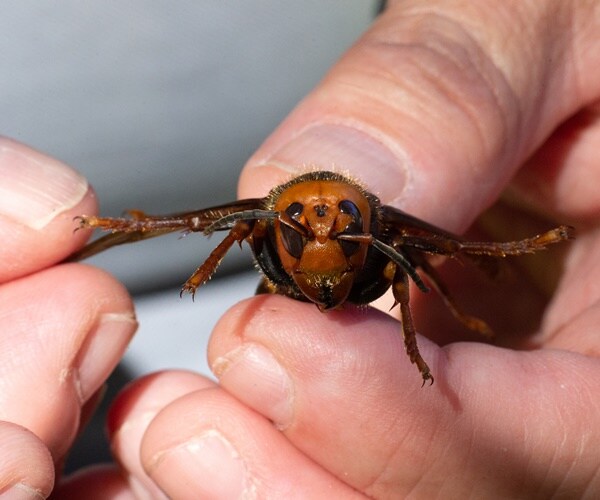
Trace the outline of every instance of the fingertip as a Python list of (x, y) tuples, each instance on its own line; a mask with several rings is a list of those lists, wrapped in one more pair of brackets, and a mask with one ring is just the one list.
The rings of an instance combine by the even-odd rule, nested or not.
[[(288, 140), (280, 138), (276, 144), (263, 147), (247, 164), (240, 179), (240, 197), (265, 196), (271, 188), (301, 173), (314, 170), (327, 170), (342, 173), (362, 184), (385, 202), (397, 198), (402, 192), (406, 185), (409, 170), (407, 157), (397, 145), (379, 129), (365, 124), (336, 122), (330, 123), (325, 119), (319, 120), (315, 118), (315, 122)], [(280, 131), (275, 131), (275, 136), (285, 135)], [(296, 121), (293, 115), (289, 120)]]
[[(385, 434), (397, 425), (411, 429), (420, 422), (427, 427), (439, 418), (438, 396), (446, 387), (447, 364), (441, 350), (426, 339), (418, 337), (418, 347), (437, 380), (432, 387), (422, 387), (422, 375), (406, 354), (402, 336), (401, 324), (387, 314), (374, 309), (348, 306), (343, 310), (322, 313), (315, 306), (279, 296), (266, 295), (245, 301), (235, 306), (216, 326), (209, 345), (209, 362), (224, 389), (246, 405), (273, 422), (295, 446), (326, 469), (357, 488), (374, 481), (394, 449), (406, 434), (401, 429), (394, 438)], [(355, 449), (362, 449), (371, 461), (363, 461), (355, 457)]]
[[(146, 472), (170, 498), (243, 498), (254, 489), (247, 475), (247, 465), (238, 451), (222, 433), (213, 429), (195, 432), (193, 436), (181, 437), (182, 443), (160, 443), (144, 444), (157, 439), (152, 429), (142, 447), (142, 454)], [(163, 426), (161, 434), (166, 434)]]
[(0, 282), (20, 277), (60, 261), (80, 246), (89, 235), (85, 232), (74, 232), (75, 226), (73, 217), (82, 213), (96, 213), (97, 201), (94, 193), (84, 177), (68, 166), (58, 161), (15, 141), (5, 138), (0, 138), (0, 214), (0, 239), (3, 243), (0, 249)]
[(107, 429), (111, 440), (124, 426), (131, 427), (133, 418), (143, 417), (145, 421), (151, 413), (155, 414), (168, 403), (187, 393), (207, 387), (215, 386), (213, 382), (195, 373), (184, 370), (170, 370), (153, 373), (135, 380), (122, 389), (111, 405), (107, 418)]
[(293, 447), (269, 421), (251, 410), (220, 388), (215, 387), (189, 394), (175, 401), (161, 412), (152, 422), (142, 444), (142, 459), (146, 471), (168, 496), (174, 498), (288, 498), (292, 491), (300, 498), (316, 498), (326, 492), (333, 498), (343, 498), (352, 491)]
[(8, 138), (0, 138), (0, 176), (3, 180), (0, 190), (0, 214), (34, 230), (41, 230), (62, 213), (80, 204), (88, 190), (88, 184), (85, 178), (66, 165), (35, 150)]
[(50, 494), (54, 485), (55, 470), (50, 452), (41, 440), (29, 430), (19, 425), (9, 422), (0, 422), (0, 443), (2, 443), (2, 453), (0, 453), (0, 492), (8, 498), (47, 498)]
[(112, 451), (131, 487), (135, 491), (142, 497), (162, 498), (162, 494), (143, 469), (140, 454), (140, 450), (148, 427), (156, 416), (163, 408), (179, 398), (189, 393), (207, 388), (214, 387), (214, 382), (192, 372), (181, 370), (171, 370), (151, 374), (134, 381), (122, 390), (112, 404), (107, 419), (107, 427)]
[[(332, 404), (321, 412), (321, 419), (335, 421), (337, 412), (343, 409), (352, 412), (352, 404), (369, 406), (363, 399), (395, 400), (395, 387), (408, 386), (403, 396), (408, 397), (419, 390), (422, 379), (416, 366), (410, 362), (404, 348), (400, 323), (381, 311), (350, 306), (342, 311), (321, 312), (312, 304), (303, 303), (279, 296), (264, 295), (241, 302), (226, 313), (215, 327), (209, 343), (208, 354), (209, 363), (221, 386), (284, 430), (308, 419), (306, 415), (313, 412), (315, 400), (326, 399)], [(419, 348), (423, 357), (432, 367), (433, 376), (442, 375), (438, 370), (444, 369), (439, 350), (435, 345), (419, 337)], [(361, 398), (356, 399), (354, 392), (357, 385), (361, 386)]]

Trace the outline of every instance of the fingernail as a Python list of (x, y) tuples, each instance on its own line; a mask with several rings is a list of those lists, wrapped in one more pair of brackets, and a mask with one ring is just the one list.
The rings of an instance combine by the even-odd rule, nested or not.
[(245, 403), (271, 420), (280, 428), (285, 428), (291, 423), (293, 415), (293, 385), (291, 379), (286, 371), (270, 352), (258, 344), (248, 343), (242, 345), (225, 355), (217, 358), (213, 363), (212, 370), (221, 385)]
[(39, 490), (31, 487), (22, 483), (18, 483), (13, 485), (6, 490), (0, 493), (0, 500), (39, 500), (47, 498)]
[(120, 359), (122, 353), (125, 349), (137, 327), (137, 322), (133, 313), (105, 313), (100, 317), (98, 325), (95, 331), (89, 334), (89, 340), (81, 349), (77, 363), (79, 391), (81, 401), (85, 402), (100, 386)]
[(8, 139), (0, 139), (0, 214), (36, 230), (43, 228), (57, 216), (80, 202), (88, 190), (88, 184), (84, 177), (60, 162)]
[(246, 467), (239, 453), (222, 434), (214, 430), (209, 431), (171, 449), (161, 452), (146, 469), (147, 473), (168, 496), (174, 498), (245, 498), (244, 494), (251, 492), (251, 486), (247, 480)]
[(386, 203), (396, 198), (405, 186), (408, 173), (408, 161), (406, 155), (386, 137), (376, 137), (376, 132), (368, 132), (344, 125), (335, 124), (319, 124), (306, 129), (274, 154), (262, 164), (274, 166), (297, 174), (303, 167), (338, 171), (342, 173), (347, 172), (353, 177), (368, 184), (366, 188)]

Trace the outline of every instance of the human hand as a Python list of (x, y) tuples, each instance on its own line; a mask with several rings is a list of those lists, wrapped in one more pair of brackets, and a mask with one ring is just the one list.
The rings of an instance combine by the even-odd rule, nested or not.
[[(221, 385), (190, 393), (172, 402), (153, 393), (173, 382), (154, 378), (150, 389), (141, 385), (122, 396), (113, 424), (117, 453), (140, 442), (146, 473), (173, 497), (234, 497), (253, 492), (259, 497), (341, 498), (366, 495), (377, 498), (586, 496), (599, 492), (600, 369), (596, 333), (599, 318), (598, 212), (597, 108), (600, 80), (596, 62), (600, 48), (598, 3), (588, 2), (530, 2), (396, 2), (252, 157), (242, 175), (239, 197), (261, 196), (306, 164), (328, 169), (333, 164), (356, 175), (385, 202), (452, 231), (461, 232), (512, 183), (513, 195), (546, 215), (578, 225), (578, 239), (566, 245), (567, 259), (546, 271), (561, 277), (551, 302), (521, 275), (512, 287), (487, 284), (487, 290), (451, 287), (460, 300), (479, 299), (468, 311), (493, 319), (500, 344), (516, 345), (514, 330), (539, 323), (527, 339), (535, 348), (524, 351), (471, 342), (451, 342), (455, 327), (451, 317), (425, 316), (425, 304), (436, 300), (413, 294), (417, 328), (443, 345), (419, 338), (420, 347), (437, 380), (432, 387), (421, 388), (419, 374), (404, 356), (399, 324), (376, 310), (321, 313), (313, 306), (274, 296), (252, 298), (232, 308), (214, 331), (208, 356)], [(527, 215), (512, 211), (508, 229), (528, 223)], [(163, 408), (148, 426), (147, 408)], [(136, 397), (141, 409), (126, 405)]]
[[(568, 222), (577, 220), (578, 239), (570, 244), (560, 283), (549, 305), (533, 286), (518, 280), (519, 303), (527, 305), (526, 315), (544, 313), (538, 330), (529, 337), (537, 348), (526, 352), (469, 342), (453, 343), (452, 319), (424, 316), (426, 298), (415, 295), (416, 327), (444, 346), (419, 338), (419, 346), (437, 379), (433, 387), (421, 388), (419, 374), (404, 356), (398, 321), (376, 310), (348, 310), (323, 314), (313, 306), (274, 296), (255, 297), (235, 306), (215, 328), (208, 357), (219, 379), (219, 386), (189, 373), (165, 372), (140, 380), (121, 395), (113, 409), (109, 424), (114, 451), (134, 493), (159, 496), (156, 484), (173, 498), (232, 498), (241, 496), (317, 498), (435, 496), (514, 497), (591, 496), (598, 491), (599, 436), (593, 431), (600, 425), (598, 348), (594, 336), (598, 318), (597, 212), (595, 146), (599, 130), (594, 120), (600, 87), (597, 69), (599, 15), (595, 2), (460, 3), (460, 9), (448, 2), (395, 3), (255, 154), (242, 174), (240, 197), (260, 196), (305, 163), (327, 168), (334, 164), (363, 180), (383, 200), (434, 224), (460, 232), (514, 180), (512, 191), (540, 210)], [(483, 303), (487, 314), (522, 314), (504, 294), (494, 303)], [(74, 479), (64, 490), (91, 492), (103, 482), (90, 473)], [(499, 341), (514, 344), (513, 322), (500, 321)], [(485, 292), (475, 289), (480, 303), (494, 285)], [(119, 483), (115, 471), (103, 476)]]
[(0, 138), (0, 320), (0, 493), (6, 493), (8, 498), (45, 498), (50, 492), (63, 460), (80, 427), (94, 409), (106, 378), (118, 362), (136, 326), (131, 302), (124, 288), (104, 272), (86, 265), (67, 264), (54, 266), (83, 244), (86, 235), (73, 233), (73, 216), (96, 210), (95, 198), (86, 181), (77, 173), (60, 163), (13, 141)]

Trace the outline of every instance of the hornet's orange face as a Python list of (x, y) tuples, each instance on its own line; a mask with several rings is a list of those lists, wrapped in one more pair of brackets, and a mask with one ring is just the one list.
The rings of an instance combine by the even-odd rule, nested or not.
[(334, 180), (315, 180), (292, 185), (284, 189), (274, 201), (272, 209), (280, 213), (279, 219), (275, 221), (276, 246), (283, 268), (291, 277), (306, 298), (318, 305), (321, 310), (335, 308), (344, 303), (353, 285), (356, 272), (363, 268), (369, 244), (341, 239), (340, 235), (362, 235), (368, 233), (371, 216), (371, 209), (368, 200), (358, 188), (345, 182)]

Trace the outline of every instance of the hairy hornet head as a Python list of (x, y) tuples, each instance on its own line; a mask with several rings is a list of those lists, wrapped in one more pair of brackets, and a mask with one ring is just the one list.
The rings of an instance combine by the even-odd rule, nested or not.
[(357, 184), (342, 175), (329, 172), (313, 172), (301, 176), (273, 190), (269, 196), (268, 208), (279, 213), (279, 218), (274, 221), (276, 248), (285, 272), (290, 276), (302, 293), (322, 310), (339, 307), (346, 299), (353, 285), (356, 274), (364, 266), (369, 244), (364, 241), (351, 240), (353, 236), (364, 236), (369, 233), (375, 197), (367, 193)]

